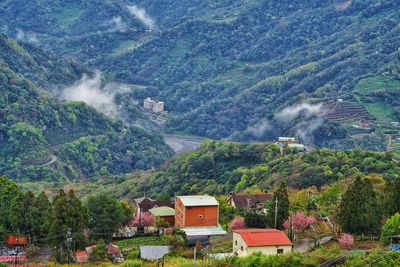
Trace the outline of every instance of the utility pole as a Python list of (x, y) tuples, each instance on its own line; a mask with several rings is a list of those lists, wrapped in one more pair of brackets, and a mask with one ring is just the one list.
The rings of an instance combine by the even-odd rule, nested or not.
[(278, 199), (276, 196), (275, 203), (275, 217), (274, 224), (276, 230), (277, 228), (277, 220), (278, 206)]
[(196, 259), (197, 249), (195, 245), (194, 250), (194, 267), (196, 267)]

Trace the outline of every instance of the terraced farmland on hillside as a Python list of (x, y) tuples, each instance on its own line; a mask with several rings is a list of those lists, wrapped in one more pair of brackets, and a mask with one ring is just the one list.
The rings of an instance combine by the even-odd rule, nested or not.
[(326, 115), (328, 119), (334, 121), (339, 122), (352, 121), (356, 121), (373, 122), (374, 120), (373, 116), (362, 106), (354, 103), (348, 102), (337, 102), (336, 104), (332, 103), (327, 104), (326, 107), (330, 110)]

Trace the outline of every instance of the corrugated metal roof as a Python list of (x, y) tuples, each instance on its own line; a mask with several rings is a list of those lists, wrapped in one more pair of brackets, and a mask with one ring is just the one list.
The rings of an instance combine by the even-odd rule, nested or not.
[(215, 197), (210, 196), (206, 195), (200, 195), (198, 196), (177, 196), (182, 202), (184, 206), (188, 207), (189, 206), (219, 206), (219, 204)]
[(212, 226), (210, 227), (188, 227), (180, 229), (183, 230), (185, 232), (188, 237), (193, 236), (202, 236), (221, 235), (225, 235), (227, 232), (220, 226)]
[(297, 140), (293, 137), (279, 137), (279, 141), (294, 141)]
[(156, 260), (161, 259), (164, 255), (169, 253), (171, 250), (170, 246), (140, 246), (139, 248), (140, 252), (140, 256), (142, 259), (151, 260)]
[(175, 216), (175, 210), (169, 207), (168, 207), (162, 206), (164, 207), (153, 208), (148, 211), (153, 214), (153, 215), (157, 217), (170, 216)]

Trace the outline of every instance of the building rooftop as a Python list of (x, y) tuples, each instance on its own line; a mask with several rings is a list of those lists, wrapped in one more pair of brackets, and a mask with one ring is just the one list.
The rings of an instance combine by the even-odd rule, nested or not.
[(182, 230), (186, 233), (187, 237), (198, 236), (202, 236), (221, 235), (225, 235), (227, 232), (220, 226), (211, 226), (207, 227), (187, 227), (180, 229)]
[(297, 140), (293, 137), (279, 137), (279, 141), (295, 141)]
[(275, 246), (280, 245), (292, 245), (292, 243), (283, 231), (281, 231), (274, 229), (241, 229), (239, 230), (234, 230), (233, 232), (241, 235), (242, 238), (249, 247)]
[(146, 197), (140, 197), (142, 198), (138, 198), (134, 199), (135, 202), (137, 206), (139, 206), (141, 211), (146, 212), (153, 208), (161, 207), (164, 206), (173, 208), (174, 207), (174, 203), (172, 201), (166, 200), (154, 200), (150, 198)]
[(230, 193), (230, 197), (234, 203), (236, 208), (242, 209), (249, 208), (253, 205), (257, 204), (258, 203), (264, 204), (267, 200), (271, 200), (272, 198), (272, 194), (256, 194), (252, 195), (242, 194)]
[(182, 202), (185, 207), (196, 206), (219, 206), (219, 204), (215, 197), (210, 196), (206, 195), (200, 195), (196, 196), (177, 196)]
[(171, 250), (172, 249), (168, 246), (140, 246), (139, 248), (140, 252), (140, 256), (142, 259), (151, 260), (156, 260), (161, 259), (164, 255), (169, 253)]
[(153, 214), (153, 215), (157, 217), (170, 216), (174, 216), (175, 214), (175, 210), (170, 207), (163, 206), (161, 207), (157, 207), (150, 209), (149, 208), (149, 212)]

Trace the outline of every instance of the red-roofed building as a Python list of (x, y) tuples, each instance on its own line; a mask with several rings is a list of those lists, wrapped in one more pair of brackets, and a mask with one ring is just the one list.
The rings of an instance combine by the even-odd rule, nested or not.
[(75, 252), (75, 258), (77, 263), (80, 264), (84, 264), (89, 262), (89, 257), (87, 252), (85, 251), (79, 251)]
[(236, 255), (241, 256), (246, 256), (255, 253), (260, 252), (267, 255), (280, 254), (288, 253), (292, 251), (292, 243), (283, 231), (281, 231), (274, 229), (242, 229), (238, 230), (233, 230), (233, 251)]

